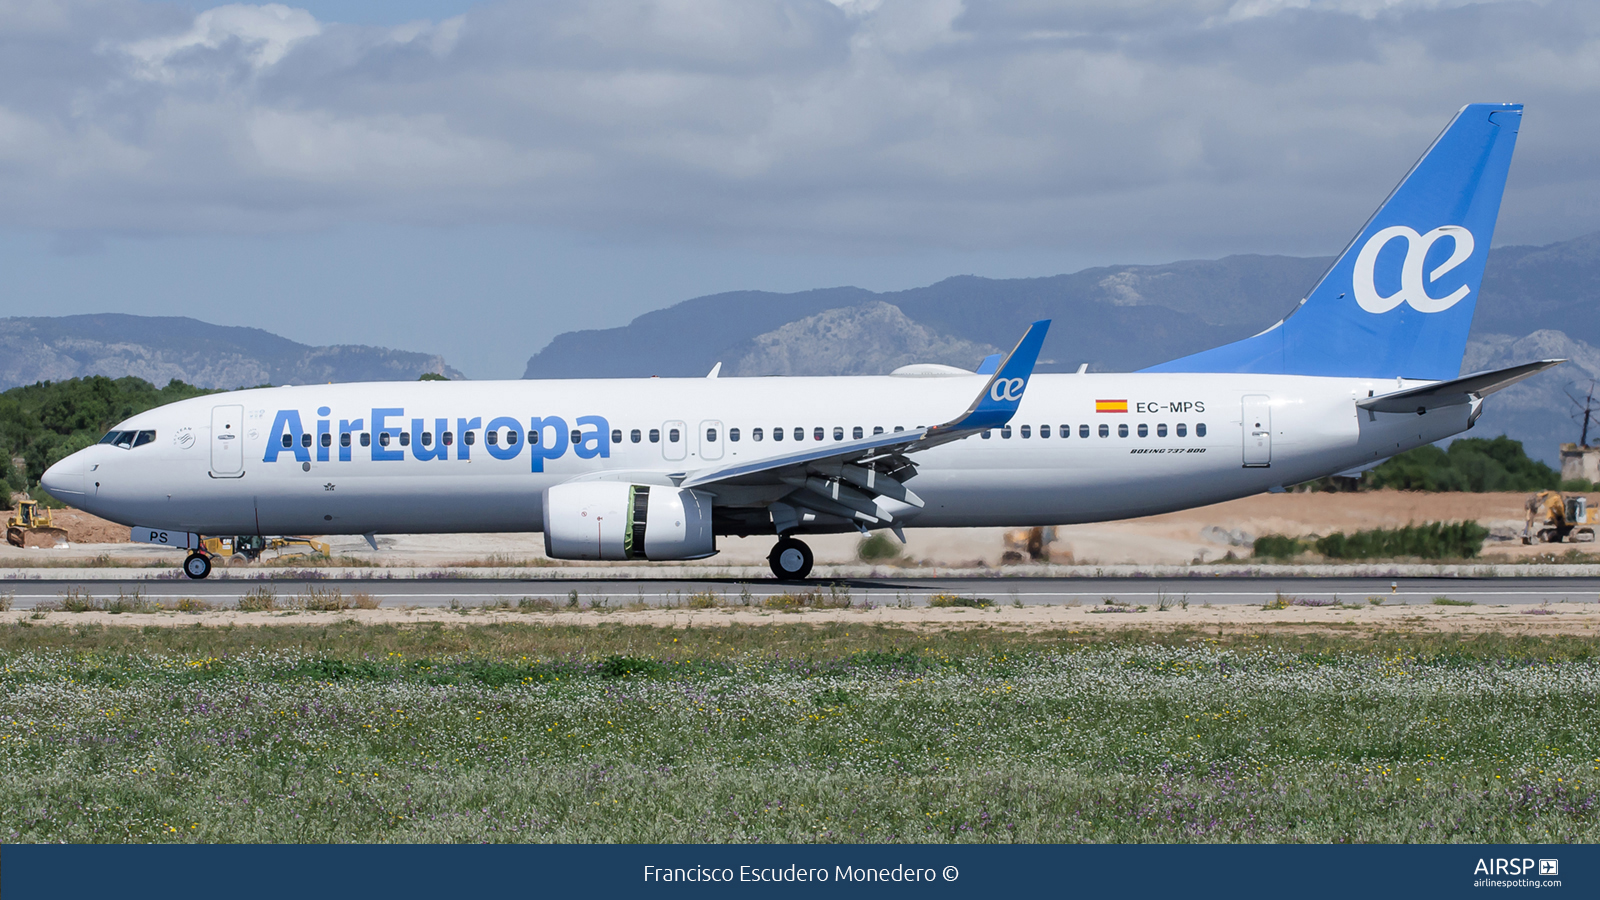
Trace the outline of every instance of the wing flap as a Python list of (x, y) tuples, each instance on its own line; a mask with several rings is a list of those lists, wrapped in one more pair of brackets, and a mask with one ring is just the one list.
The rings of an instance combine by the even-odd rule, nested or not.
[(783, 484), (795, 489), (778, 501), (766, 504), (779, 533), (800, 524), (798, 509), (867, 524), (894, 523), (894, 517), (877, 500), (881, 497), (920, 509), (925, 502), (902, 483), (916, 473), (907, 455), (1007, 424), (1019, 407), (1050, 323), (1046, 320), (1033, 323), (1012, 351), (995, 366), (982, 391), (960, 416), (940, 425), (827, 444), (757, 460), (690, 472), (678, 482), (681, 487), (728, 485)]

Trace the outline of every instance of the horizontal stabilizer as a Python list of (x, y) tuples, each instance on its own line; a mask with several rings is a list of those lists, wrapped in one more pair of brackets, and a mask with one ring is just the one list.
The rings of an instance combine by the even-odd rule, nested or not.
[(1503, 369), (1473, 374), (1452, 380), (1358, 400), (1356, 406), (1375, 412), (1398, 413), (1421, 412), (1436, 408), (1465, 404), (1505, 388), (1566, 361), (1562, 359), (1552, 359), (1523, 364)]

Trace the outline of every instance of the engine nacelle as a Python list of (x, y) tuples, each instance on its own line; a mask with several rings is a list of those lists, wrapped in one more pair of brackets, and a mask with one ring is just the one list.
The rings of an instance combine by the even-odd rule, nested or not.
[(717, 552), (712, 519), (712, 495), (688, 489), (612, 482), (591, 481), (560, 484), (545, 490), (543, 502), (545, 551), (552, 558), (582, 560), (689, 560), (710, 557)]

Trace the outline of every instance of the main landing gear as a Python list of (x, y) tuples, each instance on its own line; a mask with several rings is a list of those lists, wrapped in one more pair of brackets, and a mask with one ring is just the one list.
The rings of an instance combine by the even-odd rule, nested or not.
[(196, 552), (191, 554), (184, 560), (183, 569), (188, 578), (199, 580), (205, 578), (210, 574), (212, 566), (210, 559), (206, 554)]
[(779, 581), (795, 581), (805, 579), (812, 570), (814, 559), (813, 553), (805, 543), (790, 537), (785, 536), (780, 539), (769, 555), (769, 566)]

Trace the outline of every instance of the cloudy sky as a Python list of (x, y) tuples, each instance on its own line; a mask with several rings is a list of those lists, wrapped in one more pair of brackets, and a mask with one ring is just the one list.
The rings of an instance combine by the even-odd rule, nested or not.
[(744, 288), (787, 291), (844, 284), (898, 290), (965, 273), (1002, 277), (1054, 274), (1093, 265), (1247, 253), (1333, 254), (1461, 105), (1471, 101), (1524, 101), (1528, 108), (1495, 243), (1547, 243), (1600, 229), (1600, 5), (1590, 0), (1471, 2), (1464, 0), (969, 0), (547, 0), (513, 4), (418, 0), (218, 6), (126, 0), (0, 0), (0, 316), (122, 311), (257, 326), (309, 343), (372, 343), (441, 353), (472, 377), (519, 377), (527, 357), (562, 330), (610, 326), (693, 295)]

